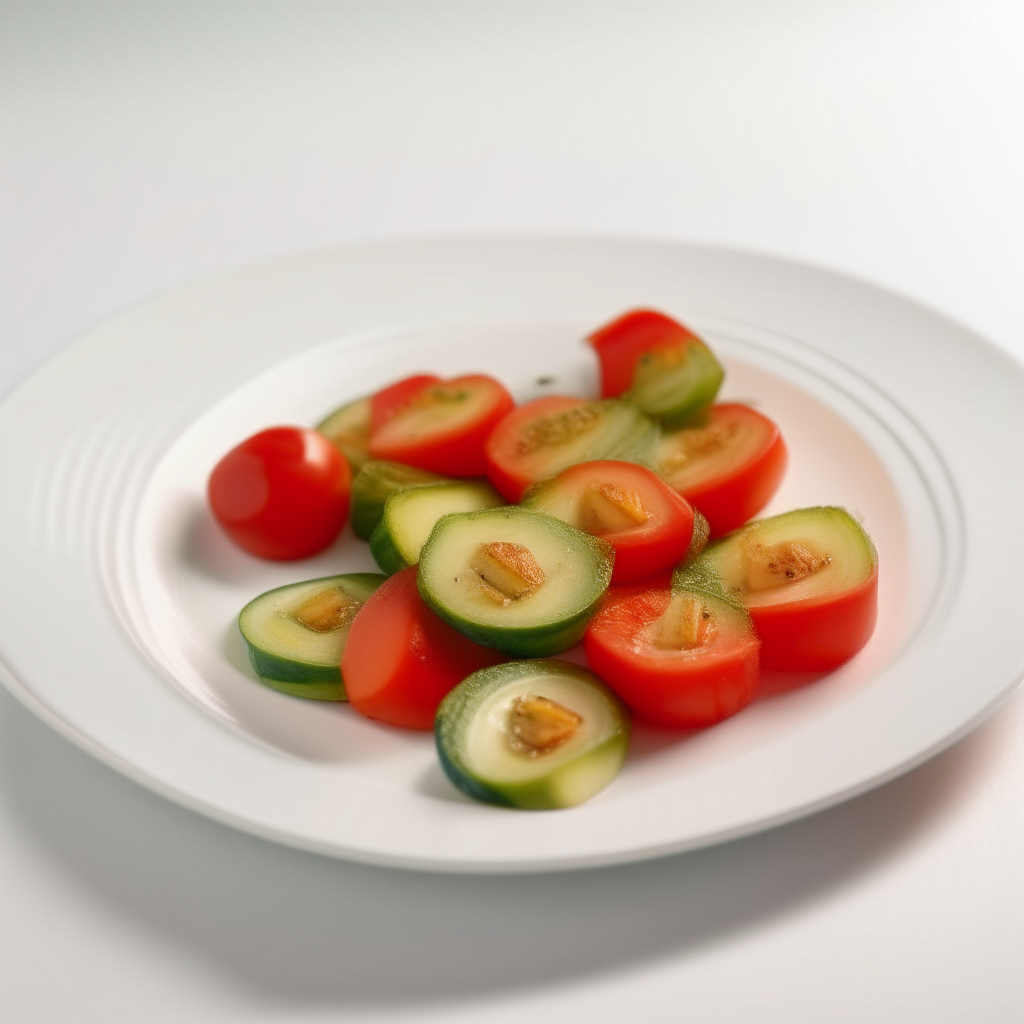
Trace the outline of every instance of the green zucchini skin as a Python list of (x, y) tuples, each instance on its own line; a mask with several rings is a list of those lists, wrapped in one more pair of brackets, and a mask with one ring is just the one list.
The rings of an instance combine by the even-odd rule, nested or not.
[(643, 412), (669, 426), (681, 424), (713, 402), (724, 379), (724, 369), (710, 349), (697, 338), (688, 342), (681, 362), (667, 367), (663, 354), (656, 350), (641, 356), (634, 371), (633, 384), (626, 396)]
[[(362, 604), (387, 577), (374, 573), (352, 573), (286, 585), (261, 594), (243, 608), (238, 619), (239, 629), (245, 642), (253, 669), (262, 682), (272, 688), (291, 695), (318, 700), (341, 701), (346, 699), (343, 680), (340, 669), (340, 655), (344, 645), (343, 636), (333, 663), (326, 658), (304, 657), (300, 650), (290, 654), (283, 652), (281, 644), (271, 645), (260, 634), (260, 621), (269, 606), (280, 613), (301, 603), (301, 599), (289, 601), (289, 597), (302, 593), (313, 593), (315, 583), (325, 588), (340, 587)], [(305, 628), (297, 623), (296, 628), (300, 630)]]
[[(604, 788), (620, 770), (628, 748), (631, 726), (628, 710), (614, 694), (593, 672), (576, 664), (552, 659), (508, 662), (473, 673), (448, 694), (439, 706), (435, 723), (435, 739), (440, 763), (455, 787), (474, 799), (500, 806), (528, 810), (549, 810), (575, 806)], [(476, 716), (487, 713), (484, 706), (501, 700), (502, 691), (526, 681), (528, 690), (547, 697), (551, 692), (544, 682), (551, 679), (564, 680), (588, 693), (590, 707), (606, 718), (578, 750), (543, 754), (533, 760), (521, 755), (525, 776), (518, 779), (489, 774), (473, 763), (465, 740)], [(507, 743), (505, 733), (495, 732), (494, 743)]]
[[(438, 616), (476, 643), (496, 648), (515, 658), (538, 658), (560, 653), (579, 643), (610, 582), (614, 559), (612, 545), (551, 516), (519, 506), (505, 506), (480, 512), (452, 514), (440, 517), (421, 552), (417, 584), (424, 601)], [(541, 559), (540, 564), (547, 574), (554, 564), (556, 572), (570, 565), (581, 581), (579, 587), (558, 609), (547, 614), (535, 604), (522, 615), (489, 614), (489, 609), (464, 594), (473, 595), (473, 572), (468, 566), (469, 550), (460, 550), (459, 532), (478, 534), (487, 540), (520, 542), (533, 532), (534, 540), (545, 536), (549, 545), (559, 547), (561, 563)], [(455, 572), (454, 583), (465, 577), (464, 591), (453, 604), (452, 587), (447, 578)]]
[[(439, 506), (443, 513), (478, 511), (503, 505), (504, 501), (487, 482), (475, 480), (443, 480), (438, 483), (425, 483), (403, 488), (388, 496), (382, 515), (370, 538), (370, 550), (381, 570), (390, 575), (418, 562), (422, 545), (417, 543), (411, 532), (428, 535), (438, 517), (437, 512)], [(429, 504), (432, 508), (426, 514), (430, 520), (430, 528), (415, 530), (414, 524), (417, 517), (424, 515), (424, 507)]]
[(451, 479), (425, 470), (399, 463), (382, 460), (371, 460), (364, 463), (354, 477), (351, 492), (351, 522), (353, 532), (358, 538), (369, 541), (384, 512), (385, 504), (389, 496), (406, 488), (432, 483), (445, 482)]
[(368, 459), (367, 449), (370, 433), (370, 397), (364, 397), (348, 403), (335, 410), (318, 423), (315, 429), (326, 436), (339, 449), (349, 462), (354, 473), (359, 470)]

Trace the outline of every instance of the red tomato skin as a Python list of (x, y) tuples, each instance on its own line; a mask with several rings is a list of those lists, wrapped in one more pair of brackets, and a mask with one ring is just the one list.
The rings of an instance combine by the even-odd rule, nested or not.
[(696, 658), (686, 660), (659, 655), (656, 650), (634, 640), (636, 633), (662, 613), (672, 596), (669, 588), (645, 590), (629, 586), (611, 594), (586, 630), (583, 643), (588, 662), (597, 675), (606, 682), (636, 715), (655, 725), (680, 729), (709, 727), (738, 712), (754, 698), (759, 676), (759, 641), (755, 635), (739, 638), (731, 647)]
[(381, 427), (408, 404), (417, 393), (427, 387), (441, 382), (441, 378), (430, 374), (417, 374), (401, 380), (375, 393), (371, 398), (370, 427), (371, 433)]
[(591, 334), (587, 340), (594, 348), (599, 358), (601, 374), (601, 397), (619, 397), (632, 387), (636, 363), (643, 354), (662, 348), (673, 347), (693, 340), (702, 341), (692, 331), (671, 318), (654, 310), (641, 309), (628, 312)]
[(584, 399), (570, 396), (550, 395), (509, 410), (495, 427), (487, 440), (485, 448), (485, 472), (493, 487), (510, 503), (518, 503), (529, 486), (536, 482), (536, 478), (529, 474), (516, 459), (516, 448), (520, 432), (525, 425), (536, 419), (554, 415), (585, 403)]
[(678, 564), (686, 554), (693, 536), (694, 514), (690, 503), (645, 466), (613, 460), (596, 460), (569, 467), (553, 479), (564, 480), (570, 488), (575, 479), (583, 483), (589, 480), (600, 481), (603, 474), (609, 482), (624, 484), (636, 490), (649, 506), (654, 506), (658, 511), (656, 521), (628, 531), (604, 532), (596, 534), (614, 547), (615, 559), (611, 583), (615, 585), (644, 581)]
[[(788, 463), (788, 452), (777, 426), (765, 417), (745, 407), (740, 407), (768, 422), (772, 429), (762, 448), (739, 467), (694, 487), (682, 489), (680, 493), (708, 519), (711, 539), (722, 536), (747, 522), (766, 506), (782, 482)], [(713, 409), (730, 409), (730, 405), (719, 405)]]
[[(441, 383), (445, 385), (487, 386), (492, 388), (494, 400), (482, 415), (467, 425), (447, 431), (438, 431), (413, 439), (397, 439), (371, 434), (369, 451), (372, 458), (401, 462), (418, 468), (453, 477), (482, 476), (486, 470), (485, 445), (494, 428), (514, 408), (514, 401), (508, 391), (496, 379), (483, 375), (468, 375)], [(397, 414), (388, 423), (393, 423), (399, 419)]]
[(281, 426), (262, 431), (233, 448), (215, 465), (208, 482), (208, 502), (219, 524), (236, 544), (255, 556), (273, 560), (294, 560), (311, 556), (332, 543), (346, 521), (350, 502), (351, 470), (345, 458), (327, 438), (312, 429)]
[(445, 695), (466, 676), (480, 669), (508, 660), (498, 651), (475, 644), (436, 617), (423, 602), (416, 587), (416, 566), (412, 566), (393, 575), (378, 587), (353, 619), (341, 660), (341, 670), (349, 703), (363, 715), (388, 724), (411, 729), (433, 730), (437, 707)]
[(869, 578), (857, 587), (831, 598), (807, 600), (748, 610), (762, 642), (761, 653), (762, 665), (766, 668), (799, 671), (831, 671), (850, 659), (864, 647), (873, 634), (877, 620), (878, 571), (876, 567)]

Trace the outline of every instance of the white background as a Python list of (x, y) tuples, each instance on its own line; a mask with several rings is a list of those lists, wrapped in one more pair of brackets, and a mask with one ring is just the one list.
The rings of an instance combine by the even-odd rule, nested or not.
[[(364, 239), (521, 231), (659, 237), (726, 244), (820, 263), (884, 284), (954, 316), (1024, 359), (1024, 7), (1015, 2), (732, 0), (713, 2), (290, 2), (0, 2), (0, 396), (91, 325), (169, 286), (245, 262)], [(1019, 697), (959, 747), (881, 790), (798, 824), (712, 850), (633, 867), (522, 879), (443, 878), (347, 865), (268, 845), (181, 810), (91, 761), (0, 693), (0, 1019), (13, 1022), (400, 1021), (1016, 1021), (1024, 1018), (1024, 704)]]

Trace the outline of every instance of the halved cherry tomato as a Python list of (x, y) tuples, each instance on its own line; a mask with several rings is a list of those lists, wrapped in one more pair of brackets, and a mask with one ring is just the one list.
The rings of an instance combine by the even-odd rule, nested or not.
[(513, 399), (503, 385), (493, 378), (483, 375), (469, 375), (428, 386), (418, 391), (389, 419), (371, 435), (369, 451), (372, 458), (400, 462), (434, 472), (452, 476), (482, 475), (485, 471), (484, 445), (495, 426), (514, 406)]
[(680, 562), (689, 550), (694, 530), (694, 513), (689, 503), (650, 470), (640, 465), (612, 460), (598, 460), (572, 466), (528, 492), (523, 503), (569, 523), (609, 542), (616, 551), (612, 583), (619, 584), (644, 580)]
[(444, 696), (467, 675), (507, 659), (494, 649), (477, 645), (440, 620), (423, 602), (416, 585), (416, 566), (397, 572), (377, 588), (353, 619), (342, 657), (341, 668), (349, 703), (365, 716), (393, 725), (415, 729), (432, 729), (437, 708)]
[(628, 391), (633, 385), (635, 369), (638, 361), (644, 354), (661, 349), (677, 347), (694, 341), (704, 344), (699, 337), (683, 325), (669, 317), (653, 310), (639, 309), (624, 314), (591, 334), (587, 339), (599, 356), (601, 375), (601, 397), (616, 397)]
[(658, 444), (654, 459), (654, 468), (666, 482), (681, 494), (708, 519), (713, 537), (725, 534), (746, 522), (766, 505), (780, 484), (787, 464), (787, 451), (778, 428), (771, 420), (748, 406), (737, 404), (718, 404), (705, 411), (700, 423), (665, 433)]
[(604, 605), (588, 626), (583, 647), (591, 667), (637, 715), (655, 724), (676, 728), (707, 727), (739, 711), (752, 700), (757, 687), (759, 641), (743, 612), (724, 601), (702, 594), (675, 594), (667, 588), (642, 590), (630, 586), (618, 592), (610, 591)]
[(441, 383), (441, 378), (430, 374), (418, 374), (403, 379), (375, 393), (371, 398), (370, 427), (371, 433), (378, 430), (389, 420), (413, 400), (418, 393), (429, 386)]
[(218, 522), (236, 544), (253, 554), (267, 559), (288, 560), (309, 557), (329, 545), (341, 531), (349, 511), (351, 473), (348, 463), (336, 447), (323, 435), (311, 429), (283, 426), (261, 431), (231, 450), (215, 465), (208, 482), (208, 501)]

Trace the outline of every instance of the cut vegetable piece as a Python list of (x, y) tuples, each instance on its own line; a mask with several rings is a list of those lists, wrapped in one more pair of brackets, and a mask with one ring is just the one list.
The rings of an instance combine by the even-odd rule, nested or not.
[(515, 505), (478, 512), (441, 517), (420, 553), (418, 584), (424, 600), (439, 616), (470, 638), (518, 657), (542, 656), (562, 652), (577, 643), (609, 582), (614, 555), (610, 545), (546, 514)]
[(382, 517), (386, 500), (392, 494), (404, 489), (429, 483), (447, 482), (449, 478), (404, 464), (380, 460), (368, 460), (353, 479), (351, 518), (353, 533), (364, 540), (368, 540)]
[(419, 391), (370, 437), (369, 452), (373, 458), (400, 462), (430, 471), (458, 477), (483, 475), (486, 468), (484, 445), (495, 426), (513, 407), (513, 400), (503, 385), (493, 378), (482, 375), (469, 375), (430, 386)]
[(630, 462), (643, 462), (652, 455), (657, 435), (657, 425), (629, 403), (613, 400), (589, 402), (569, 396), (549, 396), (526, 404), (510, 412), (496, 428), (487, 443), (487, 475), (498, 491), (510, 502), (519, 501), (530, 484), (552, 477), (571, 465), (599, 459), (613, 459)]
[(403, 379), (377, 392), (371, 397), (370, 418), (370, 434), (379, 430), (395, 415), (400, 412), (422, 391), (427, 387), (441, 383), (441, 378), (430, 374), (418, 374)]
[(636, 714), (655, 724), (675, 728), (696, 728), (710, 726), (736, 713), (752, 700), (757, 686), (759, 640), (745, 611), (704, 591), (661, 588), (640, 591), (627, 588), (620, 593), (612, 593), (588, 627), (583, 644), (590, 665)]
[(416, 569), (412, 566), (387, 579), (368, 600), (352, 623), (340, 665), (350, 702), (355, 709), (366, 716), (396, 726), (417, 729), (432, 729), (438, 705), (448, 691), (471, 673), (504, 660), (499, 652), (472, 642), (436, 617), (424, 604), (416, 588)]
[(295, 696), (324, 700), (345, 700), (345, 691), (339, 665), (353, 619), (363, 604), (386, 577), (375, 573), (353, 573), (306, 581), (274, 589), (259, 596), (245, 606), (239, 616), (239, 629), (247, 645), (252, 665), (260, 679), (270, 687)]
[(652, 310), (637, 310), (625, 314), (595, 332), (587, 339), (597, 352), (601, 367), (602, 397), (615, 397), (625, 394), (645, 413), (662, 420), (675, 422), (683, 420), (713, 402), (724, 377), (724, 370), (704, 341), (677, 321)]
[(369, 460), (367, 448), (370, 436), (370, 425), (371, 403), (370, 398), (365, 397), (341, 406), (317, 424), (316, 429), (330, 440), (346, 458), (354, 474)]
[(720, 404), (706, 410), (700, 422), (663, 434), (657, 445), (653, 460), (653, 467), (663, 479), (702, 512), (709, 522), (712, 537), (723, 535), (746, 522), (767, 504), (780, 484), (786, 467), (787, 453), (777, 426), (766, 417), (747, 406), (736, 404)]
[(875, 548), (863, 528), (845, 509), (834, 507), (817, 507), (797, 510), (754, 522), (708, 548), (692, 567), (677, 572), (674, 584), (684, 585), (695, 570), (715, 576), (724, 590), (747, 608), (762, 641), (762, 663), (765, 667), (806, 671), (830, 671), (856, 654), (870, 640), (877, 618), (878, 563)]
[(562, 661), (544, 659), (512, 662), (482, 670), (464, 680), (444, 699), (437, 713), (435, 732), (439, 757), (447, 775), (459, 789), (478, 800), (524, 809), (554, 809), (578, 805), (606, 787), (620, 770), (628, 745), (630, 726), (628, 714), (618, 699), (593, 673), (580, 666)]
[(371, 552), (382, 570), (390, 574), (418, 562), (421, 548), (439, 518), (448, 513), (477, 511), (497, 507), (505, 504), (497, 493), (486, 481), (450, 481), (416, 486), (398, 491), (387, 499), (383, 514), (370, 539)]
[(537, 485), (528, 492), (523, 501), (524, 506), (552, 515), (609, 542), (616, 552), (612, 584), (640, 581), (675, 565), (687, 555), (693, 542), (695, 521), (693, 510), (687, 501), (647, 468), (628, 462), (601, 460), (571, 466), (552, 479)]
[(248, 438), (221, 458), (209, 476), (207, 491), (209, 505), (217, 521), (234, 543), (258, 557), (276, 560), (292, 560), (312, 556), (333, 542), (344, 524), (350, 504), (351, 473), (347, 460), (325, 436), (314, 430), (295, 427), (273, 427)]

